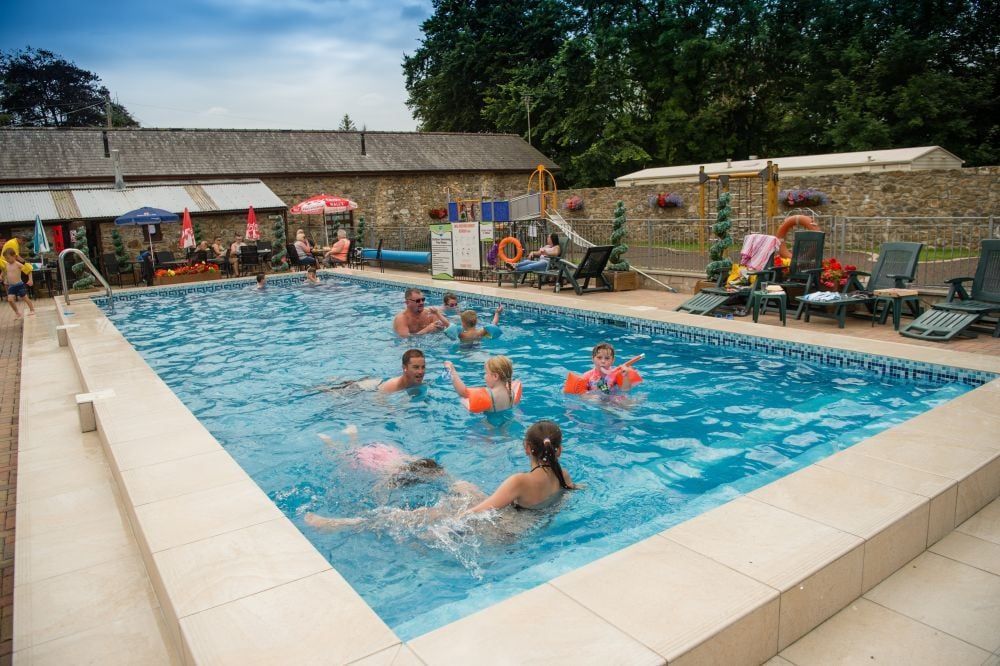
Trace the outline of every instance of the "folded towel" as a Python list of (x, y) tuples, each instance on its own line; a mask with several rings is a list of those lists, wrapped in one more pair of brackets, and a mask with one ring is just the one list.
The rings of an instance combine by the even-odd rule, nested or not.
[(784, 289), (779, 285), (770, 284), (766, 286), (766, 293), (784, 293)]
[(774, 236), (759, 234), (748, 234), (744, 239), (741, 255), (740, 263), (753, 271), (759, 271), (766, 267), (771, 257), (781, 244), (780, 240)]
[(812, 302), (835, 302), (842, 299), (842, 294), (837, 292), (825, 291), (819, 291), (808, 294), (801, 297), (804, 300)]

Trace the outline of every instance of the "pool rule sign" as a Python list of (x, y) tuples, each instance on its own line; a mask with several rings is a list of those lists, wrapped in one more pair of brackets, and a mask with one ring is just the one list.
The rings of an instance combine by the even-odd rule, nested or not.
[(452, 233), (451, 224), (430, 225), (431, 243), (431, 265), (432, 279), (454, 280), (454, 268), (452, 250)]

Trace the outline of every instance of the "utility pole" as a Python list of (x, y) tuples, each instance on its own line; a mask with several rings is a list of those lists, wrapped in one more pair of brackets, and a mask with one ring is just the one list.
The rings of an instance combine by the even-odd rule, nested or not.
[(105, 105), (107, 128), (111, 130), (113, 126), (112, 119), (112, 108), (111, 104), (110, 95), (106, 96)]
[(533, 100), (532, 95), (526, 93), (523, 97), (525, 103), (527, 114), (528, 141), (529, 145), (530, 145), (532, 141), (531, 136), (531, 126), (530, 115), (531, 103)]

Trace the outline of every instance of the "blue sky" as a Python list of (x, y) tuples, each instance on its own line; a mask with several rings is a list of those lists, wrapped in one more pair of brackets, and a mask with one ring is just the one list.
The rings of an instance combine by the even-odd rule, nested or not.
[(81, 2), (77, 0), (15, 0), (4, 3), (0, 32), (0, 49), (7, 52), (29, 46), (54, 52), (84, 69), (96, 73), (107, 87), (144, 127), (335, 129), (345, 113), (369, 130), (413, 130), (417, 126), (405, 104), (406, 94), (401, 66), (404, 53), (411, 54), (419, 47), (420, 25), (432, 13), (431, 0), (190, 0)]

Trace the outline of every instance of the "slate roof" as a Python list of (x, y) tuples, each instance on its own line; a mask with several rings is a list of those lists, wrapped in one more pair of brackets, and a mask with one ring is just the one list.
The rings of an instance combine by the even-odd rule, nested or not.
[[(529, 172), (541, 163), (553, 171), (559, 167), (517, 135), (396, 132), (348, 132), (324, 131), (167, 129), (33, 128), (1, 128), (0, 133), (0, 182), (61, 182), (113, 178), (113, 167), (105, 150), (119, 149), (125, 178), (236, 177), (295, 174), (361, 174), (405, 172)], [(366, 153), (362, 155), (362, 136)]]

